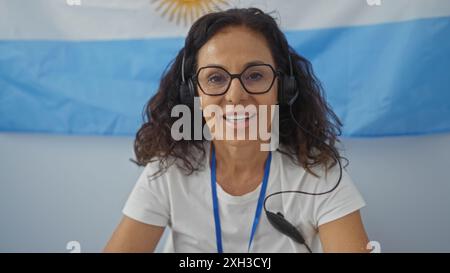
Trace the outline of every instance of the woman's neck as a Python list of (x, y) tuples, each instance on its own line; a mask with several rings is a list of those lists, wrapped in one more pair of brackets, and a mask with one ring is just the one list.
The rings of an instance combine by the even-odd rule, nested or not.
[(251, 143), (247, 145), (242, 145), (236, 146), (230, 145), (224, 142), (216, 141), (214, 144), (216, 156), (216, 171), (217, 181), (222, 187), (227, 192), (234, 195), (241, 195), (251, 191), (257, 187), (263, 179), (264, 173), (264, 166), (268, 155), (268, 151), (261, 151), (260, 147), (260, 143)]

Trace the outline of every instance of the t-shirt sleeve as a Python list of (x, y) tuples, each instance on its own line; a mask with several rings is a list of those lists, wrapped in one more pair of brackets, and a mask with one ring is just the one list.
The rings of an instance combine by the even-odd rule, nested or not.
[(159, 164), (152, 163), (148, 163), (137, 181), (122, 211), (124, 215), (143, 223), (164, 227), (168, 224), (170, 218), (169, 197), (168, 185), (164, 178), (164, 175), (156, 177), (151, 176), (157, 169), (154, 168)]
[[(316, 196), (314, 204), (314, 222), (317, 227), (323, 224), (327, 223), (345, 216), (364, 207), (366, 204), (362, 196), (354, 184), (351, 178), (344, 168), (342, 170), (342, 178), (340, 183), (335, 190), (328, 194)], [(327, 176), (322, 177), (318, 182), (317, 192), (324, 192), (333, 188), (339, 179), (339, 166), (337, 165), (328, 171)]]

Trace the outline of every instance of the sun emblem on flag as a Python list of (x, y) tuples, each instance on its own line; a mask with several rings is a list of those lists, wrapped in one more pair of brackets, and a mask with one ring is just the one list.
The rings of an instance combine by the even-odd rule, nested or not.
[(228, 6), (229, 4), (227, 0), (152, 0), (152, 4), (157, 4), (156, 11), (161, 13), (162, 17), (164, 18), (168, 17), (169, 22), (175, 22), (178, 26), (182, 21), (185, 26), (194, 22), (198, 18), (205, 14), (210, 12), (222, 10), (224, 6)]

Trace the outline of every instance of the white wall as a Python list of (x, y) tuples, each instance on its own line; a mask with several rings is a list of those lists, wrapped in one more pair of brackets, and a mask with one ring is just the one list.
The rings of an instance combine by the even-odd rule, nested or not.
[[(131, 137), (62, 136), (54, 135), (0, 133), (0, 252), (67, 252), (66, 243), (73, 240), (80, 241), (82, 252), (96, 252), (101, 250), (121, 216), (121, 209), (131, 189), (142, 170), (129, 161), (133, 154)], [(345, 153), (350, 160), (349, 171), (368, 204), (362, 211), (365, 224), (371, 239), (381, 242), (381, 250), (386, 252), (395, 251), (450, 251), (450, 180), (448, 173), (450, 166), (450, 134), (432, 136), (365, 139), (344, 139)]]

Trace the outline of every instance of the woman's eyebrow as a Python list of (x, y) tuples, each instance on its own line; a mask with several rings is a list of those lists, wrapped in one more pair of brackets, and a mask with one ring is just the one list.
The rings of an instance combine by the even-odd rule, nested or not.
[[(265, 64), (266, 64), (266, 62), (259, 60), (255, 60), (245, 63), (243, 67), (247, 67), (252, 65)], [(205, 65), (206, 66), (216, 66), (224, 68), (226, 68), (226, 67), (220, 64), (216, 64), (213, 63)]]
[(259, 60), (255, 60), (250, 62), (249, 62), (244, 65), (244, 67), (245, 67), (252, 65), (263, 64), (267, 63)]

